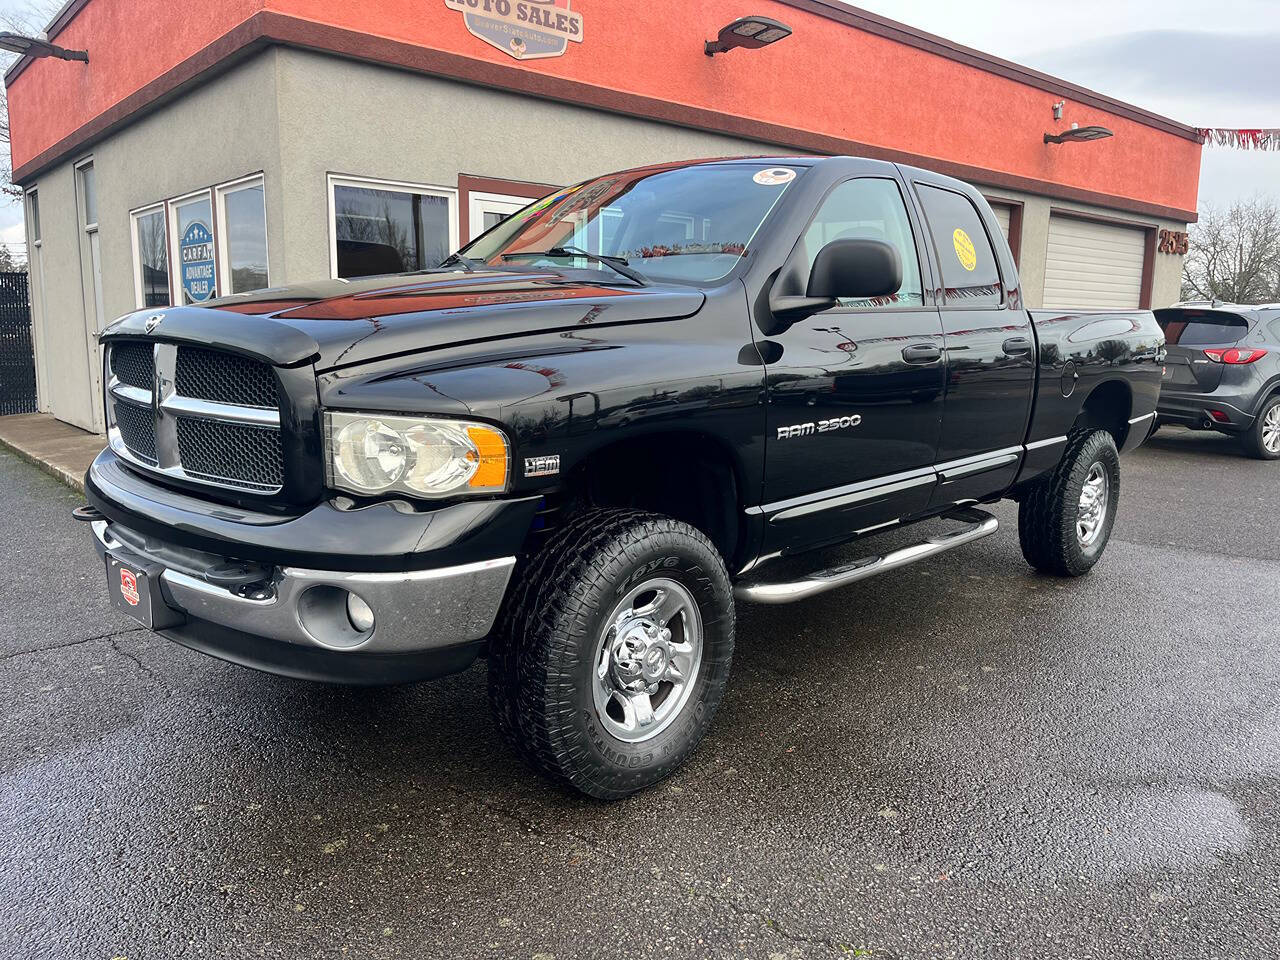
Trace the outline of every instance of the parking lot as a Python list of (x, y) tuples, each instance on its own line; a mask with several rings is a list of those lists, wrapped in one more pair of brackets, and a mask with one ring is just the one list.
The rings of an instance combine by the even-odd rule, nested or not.
[(10, 455), (0, 454), (7, 519), (0, 548), (6, 580), (0, 618), (0, 945), (5, 956), (42, 958), (329, 957), (1053, 957), (1274, 957), (1280, 954), (1280, 535), (1280, 466), (1246, 459), (1223, 437), (1168, 429), (1125, 462), (1121, 512), (1106, 558), (1087, 579), (1064, 582), (1034, 575), (1018, 553), (1015, 506), (1000, 504), (1001, 533), (938, 559), (792, 607), (740, 608), (733, 682), (712, 734), (688, 766), (656, 790), (610, 806), (557, 792), (526, 771), (499, 741), (487, 711), (482, 666), (440, 683), (385, 690), (338, 690), (266, 676), (203, 657), (135, 628), (110, 609), (87, 531), (68, 516), (79, 496)]

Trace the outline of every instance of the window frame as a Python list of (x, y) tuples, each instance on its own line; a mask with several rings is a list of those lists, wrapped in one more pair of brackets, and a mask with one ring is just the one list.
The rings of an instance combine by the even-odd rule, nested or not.
[(804, 243), (804, 236), (813, 225), (827, 202), (836, 191), (847, 184), (860, 180), (883, 180), (892, 183), (897, 189), (915, 250), (921, 295), (921, 303), (909, 305), (897, 304), (887, 304), (880, 306), (846, 306), (837, 301), (836, 305), (821, 312), (821, 315), (834, 314), (875, 314), (887, 312), (927, 311), (936, 312), (939, 306), (931, 301), (932, 266), (929, 261), (927, 249), (922, 246), (927, 225), (916, 217), (908, 186), (896, 177), (877, 172), (868, 172), (845, 177), (837, 181), (824, 193), (800, 232), (797, 247)]
[[(923, 180), (913, 181), (914, 191), (919, 208), (924, 230), (936, 264), (939, 295), (936, 307), (940, 310), (960, 310), (981, 311), (1002, 310), (1009, 307), (1008, 279), (1001, 263), (998, 248), (991, 236), (991, 229), (979, 204), (967, 194), (950, 186)], [(943, 268), (944, 260), (926, 208), (924, 194), (920, 191), (924, 186), (955, 195), (969, 203), (982, 229), (992, 253), (1000, 295), (997, 303), (949, 303), (946, 296), (946, 280)]]
[(498, 204), (509, 205), (515, 208), (505, 215), (510, 216), (532, 203), (538, 198), (532, 199), (520, 196), (481, 191), (468, 191), (468, 199), (467, 221), (473, 239), (488, 231), (484, 229), (476, 230), (477, 215), (488, 211), (479, 209), (482, 204)]
[[(266, 289), (271, 286), (270, 269), (269, 231), (267, 217), (265, 178), (261, 171), (213, 186), (214, 196), (213, 220), (220, 227), (228, 223), (226, 213), (226, 195), (236, 191), (261, 186), (262, 192), (264, 237), (264, 251), (266, 255), (267, 278), (265, 287), (256, 289)], [(230, 244), (230, 226), (225, 231), (215, 228), (215, 246), (217, 267), (220, 277), (227, 277), (227, 287), (231, 285)], [(229, 289), (224, 291), (219, 287), (218, 296), (226, 296), (249, 293), (253, 291), (234, 291)], [(226, 242), (220, 242), (219, 237), (225, 233)]]
[(339, 279), (337, 242), (335, 189), (339, 186), (370, 190), (381, 190), (444, 198), (449, 202), (449, 253), (456, 252), (460, 247), (460, 231), (459, 190), (455, 187), (433, 184), (426, 184), (328, 172), (326, 176), (326, 190), (328, 209), (328, 218), (330, 279)]
[(93, 188), (95, 208), (97, 203), (96, 169), (93, 156), (78, 161), (74, 166), (76, 181), (76, 195), (77, 217), (81, 230), (86, 234), (97, 233), (99, 228), (98, 218), (95, 216), (91, 222), (88, 217), (88, 191), (86, 187), (85, 171), (89, 169), (94, 170), (94, 184)]
[(129, 211), (135, 300), (135, 309), (146, 309), (142, 278), (142, 266), (138, 236), (138, 222), (141, 217), (159, 212), (164, 219), (165, 232), (168, 293), (169, 306), (173, 305), (172, 250), (170, 244), (169, 212), (166, 201), (159, 201)]
[(27, 199), (28, 215), (33, 229), (32, 246), (38, 249), (42, 246), (42, 225), (39, 206), (39, 187), (34, 187), (24, 192)]
[[(179, 207), (202, 196), (208, 197), (210, 204), (210, 229), (213, 235), (215, 258), (214, 295), (208, 299), (216, 299), (223, 295), (220, 283), (221, 278), (219, 258), (216, 254), (220, 241), (221, 232), (218, 227), (212, 187), (206, 187), (165, 201), (168, 213), (167, 226), (170, 246), (169, 253), (171, 300), (179, 301), (173, 306), (189, 306), (184, 301), (184, 293), (181, 281), (181, 263), (178, 254), (180, 249), (179, 224)], [(199, 306), (208, 300), (189, 305)]]

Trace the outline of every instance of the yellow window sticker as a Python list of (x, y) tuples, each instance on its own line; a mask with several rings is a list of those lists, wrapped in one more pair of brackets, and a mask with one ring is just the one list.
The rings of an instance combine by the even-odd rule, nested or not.
[(975, 270), (977, 263), (976, 249), (970, 237), (963, 229), (958, 228), (953, 231), (953, 244), (958, 261), (965, 270), (971, 272)]

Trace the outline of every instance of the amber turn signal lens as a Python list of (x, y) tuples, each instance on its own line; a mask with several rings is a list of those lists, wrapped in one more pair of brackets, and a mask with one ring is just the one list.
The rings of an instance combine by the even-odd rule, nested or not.
[(508, 472), (508, 457), (506, 441), (503, 436), (496, 431), (483, 426), (469, 426), (466, 432), (477, 450), (478, 465), (468, 484), (472, 488), (504, 488)]

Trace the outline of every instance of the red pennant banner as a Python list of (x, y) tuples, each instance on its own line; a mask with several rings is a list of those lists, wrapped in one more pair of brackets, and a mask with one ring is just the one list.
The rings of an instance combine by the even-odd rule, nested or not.
[(1227, 128), (1198, 128), (1197, 131), (1202, 141), (1213, 145), (1248, 150), (1280, 151), (1280, 128), (1231, 129)]

